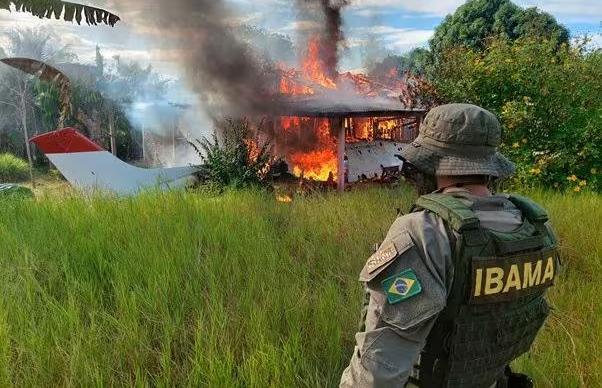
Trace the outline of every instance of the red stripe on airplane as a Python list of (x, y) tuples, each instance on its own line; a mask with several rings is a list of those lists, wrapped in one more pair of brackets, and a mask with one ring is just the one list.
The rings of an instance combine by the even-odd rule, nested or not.
[(105, 150), (73, 128), (66, 128), (56, 131), (50, 132), (31, 138), (30, 141), (37, 145), (45, 154), (74, 153), (101, 151)]

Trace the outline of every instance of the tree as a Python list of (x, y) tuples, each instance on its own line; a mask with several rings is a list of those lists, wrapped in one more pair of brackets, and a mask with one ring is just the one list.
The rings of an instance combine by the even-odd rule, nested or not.
[(79, 25), (83, 19), (89, 25), (104, 24), (114, 26), (120, 19), (117, 15), (100, 8), (58, 0), (0, 0), (0, 9), (10, 10), (12, 4), (18, 12), (26, 12), (31, 14), (40, 18), (54, 18), (58, 19), (63, 18), (63, 20), (71, 22), (75, 20)]
[[(15, 139), (16, 143), (22, 144), (30, 164), (30, 173), (33, 184), (33, 164), (36, 159), (30, 148), (28, 141), (30, 135), (37, 134), (45, 118), (40, 116), (36, 109), (39, 101), (36, 96), (37, 81), (21, 71), (3, 69), (0, 73), (0, 116), (11, 117), (11, 121), (7, 120), (4, 124), (14, 125), (21, 130), (22, 139)], [(76, 57), (65, 48), (54, 43), (54, 36), (41, 29), (24, 29), (11, 31), (6, 34), (8, 41), (8, 54), (14, 57), (26, 57), (45, 62), (55, 63), (58, 61), (71, 60)]]
[(429, 62), (429, 58), (430, 54), (428, 50), (424, 48), (417, 48), (404, 55), (390, 55), (383, 59), (382, 61), (372, 64), (369, 69), (370, 76), (378, 79), (385, 75), (389, 74), (394, 69), (397, 77), (407, 72), (416, 75), (423, 75)]
[(480, 51), (486, 47), (486, 39), (492, 36), (500, 36), (511, 40), (515, 40), (521, 37), (531, 37), (549, 40), (556, 46), (569, 42), (569, 33), (565, 27), (557, 23), (553, 16), (534, 8), (522, 9), (509, 0), (470, 0), (458, 8), (453, 15), (448, 15), (442, 23), (436, 28), (434, 36), (429, 42), (431, 50), (435, 58), (439, 58), (444, 51), (453, 47), (460, 46)]
[(563, 45), (558, 48), (555, 41), (524, 37), (514, 41), (502, 38), (492, 39), (484, 51), (459, 47), (447, 50), (434, 66), (433, 81), (439, 97), (445, 102), (464, 102), (476, 104), (493, 112), (500, 118), (504, 128), (502, 151), (518, 164), (515, 182), (521, 187), (535, 185), (580, 191), (588, 188), (595, 191), (602, 190), (600, 167), (602, 163), (602, 83), (602, 50), (588, 51), (586, 42), (574, 47)]

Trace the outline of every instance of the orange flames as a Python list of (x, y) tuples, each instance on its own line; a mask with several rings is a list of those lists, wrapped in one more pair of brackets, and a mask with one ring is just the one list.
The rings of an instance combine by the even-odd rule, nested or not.
[[(312, 149), (301, 151), (290, 151), (286, 157), (294, 174), (305, 178), (326, 181), (332, 173), (332, 178), (336, 178), (337, 168), (336, 141), (331, 134), (329, 119), (316, 119), (296, 117), (281, 117), (280, 126), (284, 132), (293, 136), (307, 129), (313, 129), (315, 140)], [(314, 37), (309, 41), (306, 55), (302, 65), (302, 71), (281, 69), (280, 93), (293, 96), (315, 95), (314, 87), (321, 87), (335, 90), (337, 86), (334, 80), (327, 76), (325, 66), (320, 57), (320, 37)]]
[(308, 44), (307, 54), (303, 63), (303, 70), (305, 77), (322, 86), (329, 89), (336, 89), (337, 87), (336, 83), (326, 75), (326, 70), (323, 62), (320, 57), (320, 40), (318, 36), (311, 38)]
[(306, 178), (322, 181), (328, 180), (331, 173), (333, 180), (336, 176), (337, 170), (337, 158), (335, 150), (329, 149), (324, 149), (307, 152), (299, 152), (293, 153), (288, 157), (293, 165), (293, 173), (298, 176), (302, 176)]
[[(316, 36), (309, 40), (305, 57), (300, 70), (281, 68), (280, 93), (291, 96), (312, 96), (324, 91), (336, 89), (342, 84), (351, 85), (359, 95), (369, 97), (381, 96), (396, 97), (403, 93), (404, 84), (399, 78), (397, 69), (390, 69), (380, 84), (362, 74), (349, 73), (330, 75), (326, 65), (321, 58), (321, 40)], [(337, 177), (337, 163), (336, 140), (331, 131), (331, 122), (327, 119), (315, 119), (303, 117), (281, 117), (280, 126), (284, 136), (282, 147), (286, 159), (295, 175), (322, 181)], [(356, 118), (345, 120), (345, 127), (348, 131), (348, 141), (371, 140), (377, 137), (391, 140), (396, 132), (401, 130), (399, 120), (378, 120), (370, 118)], [(309, 147), (306, 141), (303, 146), (296, 147), (308, 132), (313, 131), (310, 136), (311, 142)]]

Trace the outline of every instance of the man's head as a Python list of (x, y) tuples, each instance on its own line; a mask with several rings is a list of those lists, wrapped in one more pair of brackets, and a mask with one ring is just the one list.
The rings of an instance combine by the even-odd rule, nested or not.
[(429, 112), (420, 128), (420, 133), (416, 140), (401, 151), (401, 155), (406, 162), (403, 171), (405, 177), (414, 185), (421, 194), (433, 191), (438, 187), (437, 181), (455, 180), (459, 182), (474, 183), (486, 183), (494, 179), (504, 178), (513, 174), (515, 169), (514, 165), (496, 150), (501, 142), (501, 126), (494, 114), (478, 106), (467, 104), (449, 104), (434, 108)]

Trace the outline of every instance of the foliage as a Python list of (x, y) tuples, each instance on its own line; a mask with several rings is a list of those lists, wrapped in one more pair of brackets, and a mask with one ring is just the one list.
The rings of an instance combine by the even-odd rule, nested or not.
[(522, 185), (540, 184), (560, 189), (565, 188), (577, 191), (587, 189), (602, 190), (599, 168), (602, 164), (602, 77), (602, 51), (586, 52), (582, 46), (574, 48), (563, 45), (558, 49), (555, 42), (528, 38), (522, 38), (514, 42), (503, 39), (493, 39), (483, 53), (464, 48), (455, 48), (445, 53), (444, 60), (435, 67), (433, 74), (434, 82), (440, 97), (447, 102), (467, 102), (482, 106), (500, 117), (505, 130), (501, 151), (517, 163), (518, 171), (515, 183)]
[[(77, 58), (61, 41), (60, 37), (45, 29), (15, 29), (6, 33), (7, 52), (10, 56), (33, 58), (55, 66), (72, 81), (72, 116), (63, 124), (77, 128), (108, 149), (110, 144), (109, 123), (112, 123), (116, 135), (118, 156), (125, 159), (138, 157), (141, 148), (132, 136), (136, 134), (126, 114), (128, 108), (136, 99), (157, 98), (165, 94), (167, 82), (155, 73), (151, 67), (143, 67), (135, 62), (124, 61), (117, 57), (107, 62), (97, 47), (95, 65), (79, 64)], [(20, 95), (14, 91), (25, 90), (27, 117), (27, 124), (31, 134), (37, 134), (56, 129), (59, 125), (60, 111), (60, 94), (57, 88), (51, 84), (2, 66), (0, 70), (0, 150), (13, 152), (21, 156), (24, 155), (24, 140), (20, 130), (21, 122), (20, 108), (21, 104)], [(45, 162), (45, 158), (38, 155), (38, 164)]]
[[(58, 122), (59, 114), (54, 115), (55, 108), (48, 112), (40, 110), (41, 105), (48, 109), (51, 101), (53, 105), (59, 106), (58, 91), (53, 92), (44, 88), (39, 88), (40, 80), (17, 70), (1, 65), (0, 70), (0, 150), (12, 152), (20, 156), (25, 156), (25, 140), (22, 133), (22, 106), (25, 105), (25, 116), (29, 134), (34, 135), (56, 127), (45, 127), (54, 116)], [(7, 54), (13, 57), (24, 57), (33, 59), (53, 65), (60, 63), (73, 61), (78, 58), (65, 46), (61, 44), (60, 38), (55, 34), (44, 29), (35, 29), (24, 28), (11, 30), (5, 33)], [(55, 94), (54, 99), (49, 98), (45, 93)], [(38, 92), (44, 94), (38, 98)]]
[(395, 70), (396, 75), (401, 75), (407, 72), (418, 75), (423, 74), (430, 60), (430, 53), (427, 49), (421, 48), (417, 48), (404, 55), (389, 55), (380, 62), (373, 64), (369, 70), (370, 76), (378, 79), (385, 75), (390, 74), (391, 70)]
[(60, 37), (55, 33), (45, 28), (21, 28), (8, 30), (4, 33), (7, 43), (8, 52), (11, 56), (29, 58), (52, 64), (77, 61), (77, 55), (71, 51), (68, 45), (62, 45)]
[[(210, 198), (188, 193), (150, 194), (126, 199), (61, 197), (3, 204), (0, 208), (0, 386), (85, 386), (335, 387), (351, 356), (363, 292), (357, 277), (375, 242), (381, 241), (400, 207), (407, 209), (412, 198), (405, 190), (372, 189), (332, 195), (297, 198), (290, 204), (279, 204), (266, 192), (234, 191)], [(602, 281), (602, 197), (589, 193), (577, 196), (545, 192), (534, 195), (549, 211), (561, 241), (560, 246), (565, 270), (548, 296), (554, 308), (532, 351), (514, 365), (517, 371), (532, 374), (538, 387), (601, 387), (602, 358), (598, 356), (602, 343), (599, 285)]]
[(296, 61), (295, 48), (294, 44), (288, 36), (284, 35), (246, 24), (243, 24), (235, 28), (237, 37), (251, 45), (260, 58), (274, 58), (280, 61), (292, 64)]
[(137, 62), (124, 60), (118, 55), (113, 57), (114, 66), (109, 70), (105, 63), (101, 53), (97, 50), (97, 66), (101, 61), (104, 71), (98, 79), (97, 88), (105, 95), (116, 101), (127, 103), (133, 102), (140, 98), (149, 99), (160, 99), (165, 93), (169, 80), (161, 78), (153, 69), (151, 65), (144, 67)]
[(29, 177), (29, 167), (27, 162), (13, 155), (14, 154), (5, 153), (0, 155), (0, 182), (19, 182), (27, 180)]
[(7, 200), (22, 199), (33, 198), (34, 196), (32, 190), (26, 187), (16, 185), (12, 184), (4, 184), (0, 183), (0, 200)]
[(237, 187), (258, 186), (266, 184), (268, 179), (268, 172), (272, 163), (271, 148), (271, 143), (260, 143), (257, 139), (253, 138), (249, 122), (245, 120), (236, 121), (228, 120), (221, 125), (221, 140), (215, 132), (211, 140), (206, 138), (190, 143), (195, 149), (203, 161), (203, 168), (201, 180), (207, 183), (212, 183), (222, 187), (229, 186)]
[(10, 10), (12, 4), (18, 12), (26, 12), (31, 14), (40, 18), (49, 18), (63, 19), (70, 22), (74, 20), (80, 25), (83, 19), (89, 25), (105, 24), (113, 26), (121, 19), (117, 15), (99, 8), (75, 3), (57, 0), (0, 0), (0, 9)]
[(458, 8), (453, 15), (448, 15), (442, 23), (436, 28), (434, 36), (429, 42), (431, 51), (436, 61), (441, 59), (440, 55), (452, 47), (465, 47), (478, 51), (485, 48), (487, 39), (493, 36), (514, 40), (523, 37), (530, 37), (540, 39), (546, 39), (556, 46), (563, 44), (568, 44), (569, 36), (568, 30), (557, 23), (553, 16), (534, 8), (522, 9), (509, 0), (470, 0)]
[(59, 126), (63, 126), (64, 121), (70, 116), (71, 110), (71, 96), (72, 92), (70, 79), (62, 72), (46, 63), (28, 58), (2, 58), (0, 61), (8, 65), (25, 73), (32, 75), (38, 80), (54, 84), (58, 88), (60, 97), (59, 101), (61, 112), (59, 122)]

